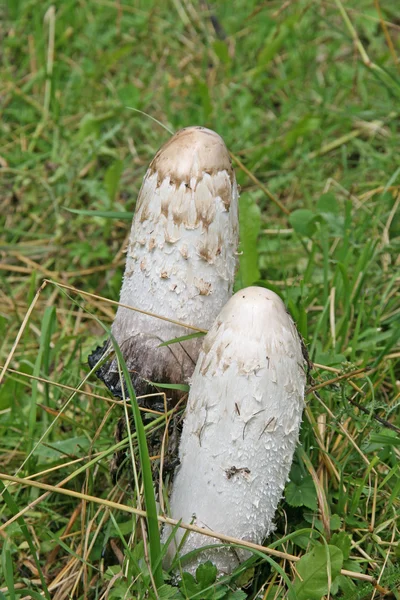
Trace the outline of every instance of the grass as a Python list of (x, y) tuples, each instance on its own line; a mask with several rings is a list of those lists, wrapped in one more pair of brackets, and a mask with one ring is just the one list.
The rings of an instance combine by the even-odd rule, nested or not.
[[(383, 0), (326, 1), (207, 3), (176, 0), (163, 3), (75, 0), (52, 4), (35, 0), (11, 0), (1, 9), (0, 32), (2, 40), (0, 186), (1, 251), (0, 278), (0, 365), (7, 365), (0, 390), (0, 468), (2, 475), (0, 598), (237, 598), (328, 598), (328, 572), (332, 581), (329, 597), (358, 600), (385, 597), (399, 598), (400, 424), (399, 366), (400, 132), (400, 23), (393, 3)], [(231, 150), (241, 191), (240, 210), (242, 255), (236, 288), (256, 282), (274, 289), (284, 298), (306, 341), (314, 365), (299, 446), (277, 519), (277, 530), (266, 542), (272, 555), (255, 548), (253, 560), (227, 581), (215, 582), (210, 564), (193, 581), (185, 577), (178, 590), (166, 576), (163, 588), (158, 566), (150, 563), (151, 545), (135, 509), (143, 505), (128, 475), (113, 485), (108, 463), (115, 449), (113, 431), (121, 410), (87, 368), (87, 355), (106, 336), (100, 322), (110, 327), (118, 300), (130, 219), (144, 173), (155, 152), (174, 130), (196, 123), (218, 130)], [(130, 445), (142, 480), (135, 433), (118, 448)], [(144, 426), (147, 435), (164, 423), (164, 415)]]

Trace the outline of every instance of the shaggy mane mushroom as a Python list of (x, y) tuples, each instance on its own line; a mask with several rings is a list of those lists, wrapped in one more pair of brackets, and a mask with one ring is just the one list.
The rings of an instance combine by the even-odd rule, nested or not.
[[(264, 288), (252, 287), (237, 292), (224, 307), (204, 340), (192, 381), (183, 427), (179, 451), (180, 465), (177, 469), (170, 499), (171, 517), (244, 540), (259, 543), (273, 530), (273, 519), (289, 473), (301, 423), (306, 379), (301, 341), (295, 326), (282, 301), (275, 293)], [(248, 551), (224, 547), (205, 550), (183, 564), (183, 570), (194, 573), (199, 563), (210, 560), (216, 565), (220, 573), (230, 573), (238, 564), (249, 556)], [(181, 555), (219, 541), (190, 531), (180, 551)], [(166, 562), (168, 567), (182, 540), (183, 530), (179, 529), (169, 547)], [(163, 536), (165, 542), (171, 532), (171, 528), (166, 525)]]
[[(228, 151), (221, 137), (213, 131), (200, 127), (190, 127), (177, 132), (157, 153), (146, 174), (137, 200), (127, 252), (125, 272), (120, 297), (120, 303), (207, 330), (231, 295), (236, 265), (236, 254), (238, 239), (237, 186)], [(131, 376), (137, 396), (156, 391), (147, 382), (184, 383), (193, 372), (201, 343), (199, 338), (159, 348), (160, 344), (169, 340), (191, 334), (193, 330), (119, 306), (112, 328), (112, 333), (120, 347)], [(96, 374), (116, 396), (122, 397), (121, 383), (116, 360), (112, 357), (97, 370)], [(88, 359), (92, 369), (101, 358), (112, 350), (112, 344), (108, 340), (103, 347), (98, 347)]]

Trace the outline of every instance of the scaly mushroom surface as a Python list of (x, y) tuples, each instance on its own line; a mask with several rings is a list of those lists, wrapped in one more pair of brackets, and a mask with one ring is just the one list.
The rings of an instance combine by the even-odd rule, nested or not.
[[(231, 296), (236, 264), (236, 254), (238, 242), (238, 190), (228, 151), (221, 137), (216, 133), (202, 127), (190, 127), (177, 132), (157, 153), (150, 165), (143, 182), (137, 202), (127, 252), (125, 272), (120, 297), (121, 303), (204, 329), (208, 329), (223, 306)], [(199, 338), (159, 348), (160, 343), (193, 333), (192, 330), (119, 306), (112, 328), (112, 333), (119, 345), (131, 374), (136, 394), (141, 395), (155, 390), (149, 387), (148, 382), (184, 383), (193, 372), (201, 344)], [(115, 396), (122, 396), (120, 377), (115, 359), (111, 358), (96, 371)], [(89, 358), (91, 368), (113, 347), (108, 340), (103, 347), (98, 347)]]
[[(170, 500), (171, 517), (244, 540), (261, 543), (273, 529), (274, 515), (288, 477), (301, 423), (306, 379), (301, 340), (295, 326), (282, 301), (275, 293), (264, 288), (250, 287), (236, 293), (223, 308), (205, 339), (193, 376), (183, 427), (179, 452), (181, 463), (176, 472)], [(199, 563), (210, 560), (216, 565), (220, 573), (230, 573), (238, 564), (249, 556), (248, 551), (225, 548), (202, 551), (198, 556), (183, 564), (183, 570), (194, 573)], [(195, 549), (219, 542), (215, 539), (190, 532), (180, 552), (181, 556)], [(169, 547), (165, 566), (169, 565), (183, 536), (185, 530), (179, 529)], [(171, 532), (170, 527), (166, 527), (163, 536), (165, 542)]]

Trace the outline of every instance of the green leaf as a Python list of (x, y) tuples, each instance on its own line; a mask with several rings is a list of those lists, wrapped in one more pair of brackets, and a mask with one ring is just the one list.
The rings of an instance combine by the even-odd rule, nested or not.
[(337, 514), (333, 514), (330, 518), (330, 530), (332, 531), (340, 529), (341, 525), (341, 519), (339, 515)]
[(203, 590), (214, 583), (216, 579), (217, 575), (217, 569), (210, 560), (202, 564), (197, 567), (196, 573), (196, 577), (197, 581)]
[(351, 539), (350, 535), (343, 531), (333, 534), (330, 541), (330, 544), (339, 548), (342, 552), (345, 561), (350, 557), (351, 543)]
[(294, 584), (294, 588), (296, 592), (297, 600), (319, 600), (330, 591), (328, 583), (329, 579), (328, 574), (330, 570), (330, 580), (333, 581), (340, 573), (343, 561), (343, 556), (342, 552), (338, 547), (329, 545), (325, 546), (319, 545), (313, 548), (310, 552), (303, 556), (296, 565), (298, 576), (295, 580)]
[(179, 587), (185, 597), (190, 597), (200, 592), (201, 592), (201, 587), (196, 581), (193, 575), (187, 572), (182, 573), (182, 578), (179, 584)]
[(258, 259), (257, 240), (261, 227), (261, 214), (260, 209), (256, 203), (247, 195), (242, 197), (240, 204), (239, 214), (240, 234), (240, 244), (239, 249), (242, 254), (240, 258), (240, 262), (239, 277), (241, 280), (242, 287), (246, 287), (252, 284), (260, 278), (260, 273), (258, 267)]
[(123, 169), (123, 161), (119, 160), (115, 160), (107, 170), (104, 177), (104, 182), (109, 198), (111, 204), (113, 203), (116, 197), (119, 187), (120, 180)]
[(321, 218), (312, 211), (308, 209), (299, 209), (292, 212), (289, 217), (289, 221), (291, 225), (299, 236), (312, 237), (316, 231), (316, 222)]
[(339, 575), (335, 580), (332, 586), (332, 589), (336, 587), (342, 590), (343, 594), (344, 594), (343, 598), (357, 598), (357, 595), (355, 593), (356, 589), (357, 589), (355, 584), (350, 578), (343, 575)]
[(294, 507), (305, 506), (312, 510), (317, 510), (317, 496), (314, 483), (310, 475), (301, 476), (301, 475), (294, 480), (290, 481), (285, 490), (285, 498), (287, 503)]
[(179, 600), (183, 599), (183, 597), (176, 587), (167, 584), (163, 584), (157, 591), (159, 600)]

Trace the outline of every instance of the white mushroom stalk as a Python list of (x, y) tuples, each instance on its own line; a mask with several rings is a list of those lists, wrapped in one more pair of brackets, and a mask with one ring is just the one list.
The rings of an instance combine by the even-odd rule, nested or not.
[[(179, 452), (181, 463), (176, 472), (170, 500), (171, 517), (244, 540), (260, 544), (273, 529), (274, 515), (288, 477), (301, 423), (306, 379), (301, 339), (292, 320), (280, 298), (274, 292), (258, 287), (250, 287), (236, 293), (223, 308), (205, 339), (193, 376), (183, 427)], [(194, 573), (199, 563), (210, 560), (216, 565), (220, 573), (230, 573), (238, 564), (250, 556), (248, 551), (224, 547), (202, 551), (187, 563), (183, 563), (183, 570)], [(181, 555), (219, 541), (191, 531), (180, 551)], [(166, 566), (170, 565), (185, 532), (179, 529), (169, 547)], [(172, 530), (167, 526), (162, 537), (166, 541)]]
[[(221, 137), (213, 131), (200, 127), (191, 127), (179, 131), (158, 151), (146, 174), (137, 201), (127, 253), (125, 272), (120, 297), (120, 303), (207, 330), (222, 307), (231, 296), (236, 264), (236, 254), (238, 242), (238, 194), (236, 181), (227, 149)], [(119, 306), (112, 328), (112, 333), (119, 345), (132, 376), (136, 394), (143, 394), (149, 391), (147, 381), (174, 383), (184, 383), (193, 372), (202, 340), (197, 338), (159, 348), (161, 343), (194, 333), (193, 330)], [(96, 372), (115, 395), (120, 396), (122, 391), (118, 367), (114, 359), (110, 359)], [(108, 341), (103, 348), (97, 348), (88, 361), (92, 367), (112, 346)]]

